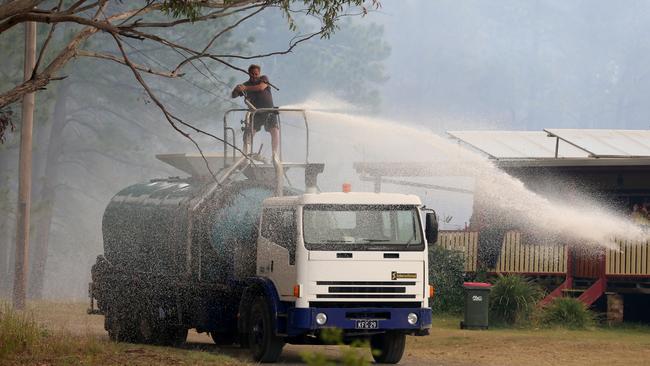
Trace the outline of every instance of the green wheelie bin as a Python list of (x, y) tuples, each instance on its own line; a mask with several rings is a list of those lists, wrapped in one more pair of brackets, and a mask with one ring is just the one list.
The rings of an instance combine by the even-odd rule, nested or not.
[(489, 297), (491, 289), (491, 284), (479, 282), (464, 282), (465, 296), (464, 319), (460, 324), (460, 329), (488, 329)]

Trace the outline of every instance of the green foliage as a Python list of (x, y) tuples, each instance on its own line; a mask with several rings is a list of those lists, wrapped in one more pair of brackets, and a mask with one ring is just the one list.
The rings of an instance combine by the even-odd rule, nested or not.
[[(363, 14), (366, 14), (368, 10), (364, 5), (367, 0), (275, 0), (283, 11), (288, 21), (290, 29), (295, 31), (298, 28), (292, 16), (291, 4), (302, 2), (307, 11), (307, 15), (317, 16), (321, 18), (322, 23), (321, 28), (322, 32), (320, 37), (328, 39), (338, 28), (337, 21), (344, 11), (346, 7), (351, 7), (355, 6), (360, 7)], [(381, 6), (379, 0), (371, 0), (371, 7), (376, 9)]]
[(5, 139), (5, 131), (15, 132), (15, 126), (12, 120), (13, 111), (9, 107), (4, 109), (0, 109), (0, 144), (4, 143)]
[(520, 325), (528, 321), (537, 303), (543, 296), (543, 290), (535, 283), (521, 276), (515, 275), (505, 275), (500, 277), (494, 282), (490, 296), (490, 317), (494, 322), (509, 325)]
[(541, 311), (540, 320), (541, 325), (548, 326), (554, 326), (565, 327), (571, 329), (582, 329), (595, 325), (595, 314), (588, 309), (582, 302), (574, 298), (564, 297), (559, 297), (555, 299), (546, 307)]
[(164, 0), (161, 9), (166, 15), (170, 15), (176, 18), (181, 18), (185, 17), (193, 21), (199, 16), (202, 5), (195, 0)]
[(23, 312), (14, 311), (9, 305), (5, 304), (0, 306), (0, 359), (4, 359), (8, 356), (26, 351), (32, 347), (45, 335), (45, 331), (38, 326), (31, 316)]
[(487, 267), (483, 265), (479, 265), (477, 269), (473, 276), (472, 280), (476, 282), (488, 282), (489, 279)]
[[(345, 348), (342, 352), (341, 357), (341, 364), (348, 366), (362, 366), (369, 365), (370, 361), (366, 356), (365, 352), (359, 352), (359, 348), (368, 348), (370, 344), (366, 341), (355, 340), (351, 343), (349, 348)], [(325, 354), (318, 352), (312, 352), (306, 351), (301, 353), (301, 357), (304, 362), (311, 366), (331, 366), (339, 364), (328, 358)], [(320, 337), (324, 344), (328, 344), (343, 345), (343, 337), (342, 330), (337, 328), (326, 328), (321, 331)]]
[(460, 313), (463, 307), (464, 293), (463, 287), (464, 275), (464, 258), (460, 252), (444, 248), (438, 245), (433, 245), (429, 247), (429, 278), (430, 284), (434, 286), (436, 293), (434, 299), (430, 304), (434, 312), (443, 313)]

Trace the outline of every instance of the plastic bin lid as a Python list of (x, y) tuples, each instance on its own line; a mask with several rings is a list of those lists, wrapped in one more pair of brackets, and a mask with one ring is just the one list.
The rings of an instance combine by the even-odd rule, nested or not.
[(473, 287), (484, 288), (488, 288), (492, 287), (492, 285), (488, 283), (478, 282), (464, 282), (464, 287)]

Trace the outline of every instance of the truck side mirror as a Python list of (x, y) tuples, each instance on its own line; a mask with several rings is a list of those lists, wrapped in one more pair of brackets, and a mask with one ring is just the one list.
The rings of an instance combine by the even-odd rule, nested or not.
[(427, 242), (431, 244), (437, 242), (438, 234), (438, 221), (435, 212), (427, 212), (425, 218), (425, 234)]

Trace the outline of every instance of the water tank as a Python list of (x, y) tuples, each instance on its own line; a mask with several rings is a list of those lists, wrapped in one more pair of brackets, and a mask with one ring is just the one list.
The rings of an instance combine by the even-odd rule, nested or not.
[(273, 187), (263, 183), (246, 179), (229, 183), (225, 186), (214, 186), (214, 181), (190, 179), (163, 179), (129, 186), (114, 196), (105, 210), (102, 224), (105, 258), (114, 265), (132, 271), (163, 276), (189, 276), (209, 282), (226, 282), (233, 277), (253, 275), (255, 270), (255, 246), (259, 216), (262, 200), (273, 195)]

